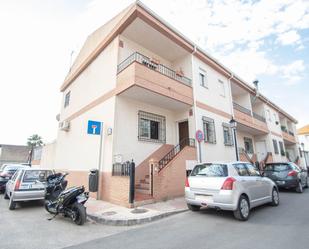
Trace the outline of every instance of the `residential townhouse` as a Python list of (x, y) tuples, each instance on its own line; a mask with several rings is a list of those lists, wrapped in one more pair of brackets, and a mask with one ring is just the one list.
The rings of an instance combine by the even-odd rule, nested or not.
[[(136, 203), (144, 203), (183, 195), (186, 172), (200, 157), (202, 161), (227, 161), (236, 160), (234, 139), (230, 122), (233, 117), (237, 122), (238, 153), (241, 160), (264, 163), (268, 161), (297, 161), (299, 154), (297, 137), (294, 137), (296, 120), (249, 85), (160, 18), (143, 4), (137, 1), (89, 36), (74, 63), (61, 88), (63, 99), (60, 112), (58, 137), (53, 150), (53, 165), (41, 165), (71, 172), (68, 179), (71, 184), (87, 184), (89, 170), (96, 167), (100, 172), (100, 181), (98, 198), (122, 205), (128, 205), (129, 180), (124, 162), (134, 160), (136, 167)], [(103, 122), (102, 136), (87, 134), (88, 120)], [(204, 131), (204, 141), (200, 143), (200, 149), (194, 138), (197, 130)]]

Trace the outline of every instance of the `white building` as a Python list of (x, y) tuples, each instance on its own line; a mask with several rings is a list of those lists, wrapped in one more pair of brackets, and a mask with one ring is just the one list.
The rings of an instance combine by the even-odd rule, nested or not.
[[(100, 170), (100, 184), (99, 197), (112, 202), (127, 205), (129, 180), (125, 177), (113, 174), (119, 162), (123, 162), (133, 159), (136, 164), (136, 187), (138, 200), (158, 200), (183, 194), (183, 184), (185, 180), (186, 167), (199, 158), (199, 151), (194, 140), (196, 131), (201, 129), (206, 136), (201, 144), (201, 161), (227, 161), (236, 159), (233, 135), (229, 122), (233, 117), (237, 122), (237, 136), (240, 159), (253, 162), (282, 161), (290, 160), (298, 163), (299, 153), (295, 125), (297, 121), (290, 115), (262, 95), (257, 95), (257, 90), (249, 85), (169, 25), (141, 3), (137, 1), (89, 36), (74, 63), (61, 88), (63, 98), (56, 147), (53, 151), (55, 158), (53, 168), (70, 171), (70, 181), (74, 184), (87, 184), (88, 169), (96, 168)], [(102, 144), (100, 136), (87, 134), (89, 120), (103, 122)], [(149, 170), (149, 165), (155, 165), (153, 176)]]

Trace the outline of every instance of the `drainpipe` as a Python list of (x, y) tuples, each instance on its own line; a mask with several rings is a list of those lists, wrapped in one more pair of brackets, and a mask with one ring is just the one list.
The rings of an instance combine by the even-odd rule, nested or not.
[[(196, 132), (198, 128), (197, 114), (196, 99), (196, 86), (194, 85), (195, 79), (194, 81), (195, 73), (194, 75), (195, 70), (194, 59), (194, 54), (196, 54), (197, 50), (195, 44), (194, 47), (192, 54), (191, 52), (192, 74), (192, 80), (193, 98), (193, 109), (195, 125), (195, 132), (196, 134)], [(197, 148), (197, 159), (200, 158), (202, 158), (200, 154), (200, 152)], [(194, 135), (195, 137), (195, 133)]]
[[(231, 118), (230, 124), (231, 122), (232, 121), (236, 122), (234, 118), (234, 114), (233, 101), (231, 85), (231, 79), (235, 78), (234, 77), (233, 73), (232, 72), (229, 78), (228, 77), (229, 89), (231, 104), (231, 108), (232, 120)], [(235, 122), (233, 129), (234, 143), (236, 156), (236, 160), (239, 161), (239, 154), (238, 147), (237, 136), (237, 132), (236, 128), (237, 126)]]

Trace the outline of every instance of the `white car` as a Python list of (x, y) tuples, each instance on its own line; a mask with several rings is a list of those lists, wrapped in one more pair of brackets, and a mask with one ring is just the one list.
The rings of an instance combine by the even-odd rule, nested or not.
[(279, 206), (279, 194), (278, 189), (275, 183), (267, 177), (263, 177), (257, 169), (251, 164), (247, 162), (238, 162), (226, 163), (201, 163), (196, 165), (187, 179), (185, 189), (185, 197), (189, 209), (193, 211), (197, 211), (202, 207), (206, 207), (224, 210), (229, 210), (234, 212), (235, 219), (236, 218), (243, 221), (249, 219), (250, 211), (254, 207), (268, 203), (274, 206)]

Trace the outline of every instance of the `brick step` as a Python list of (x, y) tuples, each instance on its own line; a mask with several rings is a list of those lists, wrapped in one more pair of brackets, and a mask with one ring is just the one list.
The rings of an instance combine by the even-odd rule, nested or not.
[(150, 183), (149, 178), (148, 179), (144, 179), (140, 180), (140, 183), (144, 183), (149, 184)]
[(134, 207), (136, 207), (141, 206), (149, 204), (156, 202), (155, 201), (152, 196), (148, 194), (144, 194), (136, 192), (138, 193), (135, 194)]
[(145, 195), (149, 195), (150, 191), (148, 187), (148, 189), (146, 188), (135, 188), (136, 193), (145, 194)]
[(150, 185), (149, 183), (145, 183), (142, 182), (135, 184), (135, 188), (145, 188), (149, 189)]

